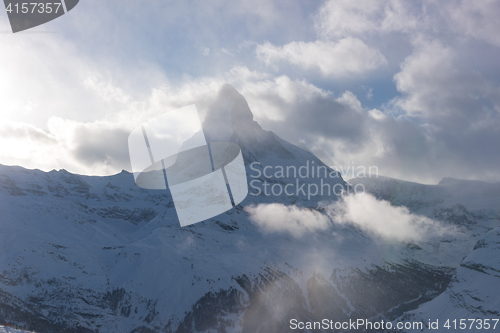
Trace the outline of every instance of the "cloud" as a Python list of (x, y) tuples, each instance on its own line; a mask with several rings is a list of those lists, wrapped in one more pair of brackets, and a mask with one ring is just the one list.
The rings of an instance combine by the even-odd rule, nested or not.
[(389, 201), (382, 200), (378, 200), (372, 195), (365, 193), (361, 193), (344, 197), (340, 200), (327, 207), (326, 211), (328, 215), (336, 224), (346, 224), (356, 226), (369, 233), (385, 239), (390, 239), (398, 241), (408, 241), (417, 242), (425, 240), (431, 237), (452, 233), (452, 229), (446, 228), (442, 226), (437, 222), (424, 216), (410, 213), (409, 209), (403, 206), (392, 206)]
[(304, 69), (319, 69), (322, 74), (326, 76), (345, 76), (351, 74), (358, 74), (375, 69), (383, 65), (387, 62), (383, 55), (378, 50), (368, 47), (362, 40), (355, 38), (348, 37), (336, 42), (325, 41), (305, 42), (292, 42), (281, 47), (275, 46), (268, 42), (262, 45), (258, 45), (256, 50), (258, 58), (262, 60), (268, 65), (279, 63), (280, 61), (290, 63), (298, 66)]
[[(305, 4), (298, 2), (284, 2), (280, 0), (246, 0), (234, 2), (225, 0), (218, 0), (210, 2), (195, 0), (190, 3), (180, 2), (154, 2), (141, 3), (131, 0), (110, 0), (103, 2), (94, 2), (78, 6), (78, 14), (67, 20), (59, 20), (50, 23), (50, 29), (61, 33), (65, 39), (73, 41), (80, 52), (93, 58), (108, 58), (109, 65), (126, 64), (131, 68), (140, 66), (145, 63), (156, 64), (160, 67), (158, 71), (166, 73), (169, 78), (177, 79), (186, 75), (194, 77), (198, 77), (226, 71), (233, 67), (241, 64), (246, 55), (241, 53), (235, 57), (223, 52), (223, 48), (231, 54), (235, 52), (242, 41), (271, 40), (276, 41), (289, 40), (298, 36), (307, 37), (314, 34), (314, 29), (310, 24), (310, 16), (320, 4)], [(115, 9), (118, 5), (121, 9), (121, 17), (116, 16)], [(210, 49), (209, 56), (202, 54), (205, 48)]]
[(26, 123), (6, 122), (0, 126), (0, 144), (3, 148), (0, 152), (0, 160), (30, 168), (38, 168), (46, 171), (64, 168), (75, 172), (89, 174), (111, 174), (123, 169), (130, 170), (127, 145), (127, 139), (129, 132), (119, 125), (107, 122), (83, 123), (52, 116), (47, 123), (47, 131)]
[[(286, 140), (311, 150), (328, 164), (347, 167), (352, 165), (377, 166), (381, 174), (424, 183), (436, 183), (444, 177), (451, 175), (455, 178), (500, 181), (497, 166), (500, 162), (500, 155), (488, 153), (494, 151), (496, 142), (500, 142), (500, 115), (499, 82), (485, 70), (478, 70), (483, 62), (488, 69), (490, 53), (482, 54), (466, 44), (462, 45), (449, 44), (438, 39), (422, 36), (411, 39), (412, 52), (402, 60), (400, 68), (392, 78), (400, 95), (376, 108), (367, 108), (352, 91), (345, 91), (338, 97), (331, 91), (322, 89), (318, 92), (304, 81), (292, 80), (282, 75), (280, 80), (244, 84), (242, 93), (249, 98), (250, 108), (259, 110), (257, 120), (267, 129), (271, 129)], [(261, 90), (252, 87), (263, 84)], [(303, 88), (297, 89), (299, 81)]]
[[(489, 90), (488, 84), (480, 74), (474, 71), (462, 71), (454, 66), (457, 60), (455, 52), (449, 47), (444, 46), (439, 40), (421, 40), (416, 43), (416, 50), (413, 54), (406, 58), (401, 67), (401, 71), (394, 76), (395, 81), (398, 91), (404, 94), (404, 98), (396, 99), (397, 105), (411, 115), (422, 116), (432, 116), (438, 114), (451, 114), (463, 110), (462, 103), (467, 103), (469, 107), (473, 106), (474, 101), (478, 101), (481, 96), (487, 97)], [(478, 102), (476, 108), (481, 107)]]
[(318, 11), (315, 22), (318, 35), (327, 39), (336, 39), (348, 36), (372, 36), (378, 34), (386, 35), (390, 33), (400, 33), (413, 36), (423, 34), (437, 36), (444, 38), (464, 37), (483, 40), (495, 46), (500, 46), (500, 38), (496, 32), (500, 29), (500, 22), (496, 19), (500, 13), (500, 6), (494, 1), (485, 1), (463, 0), (450, 2), (426, 1), (415, 2), (400, 0), (361, 0), (357, 1), (339, 0), (328, 0)]
[(500, 23), (498, 19), (500, 12), (500, 7), (496, 1), (485, 1), (463, 0), (462, 1), (452, 2), (445, 5), (443, 10), (446, 14), (445, 17), (449, 17), (450, 24), (457, 28), (463, 34), (470, 37), (484, 40), (496, 46), (500, 46), (500, 37), (498, 33), (500, 29)]
[(55, 138), (48, 133), (30, 124), (7, 121), (0, 125), (0, 139), (4, 139), (21, 140), (25, 139), (29, 140), (33, 142), (38, 142), (36, 141), (52, 144), (56, 142)]
[(353, 93), (349, 91), (345, 91), (342, 96), (336, 99), (336, 101), (358, 112), (362, 112), (363, 110), (361, 103)]
[(373, 118), (377, 120), (383, 120), (387, 118), (387, 116), (379, 110), (377, 109), (373, 109), (369, 111), (369, 115)]
[(290, 107), (304, 103), (311, 103), (319, 98), (326, 98), (332, 94), (304, 80), (291, 80), (287, 75), (282, 75), (277, 77), (268, 76), (268, 79), (236, 81), (231, 81), (240, 91), (247, 100), (256, 120), (262, 123), (271, 122), (281, 123), (288, 122), (294, 113)]
[(362, 0), (358, 1), (340, 0), (330, 0), (325, 3), (319, 11), (317, 16), (316, 27), (320, 36), (334, 38), (363, 34), (375, 31), (384, 32), (400, 31), (405, 32), (415, 30), (423, 24), (419, 16), (420, 9), (416, 6), (412, 6), (410, 2), (397, 0)]
[(245, 211), (250, 214), (250, 220), (255, 223), (264, 234), (275, 233), (287, 233), (297, 238), (309, 233), (331, 230), (337, 225), (350, 225), (361, 229), (367, 233), (386, 240), (419, 242), (432, 238), (454, 233), (453, 229), (443, 226), (436, 221), (424, 216), (410, 213), (409, 209), (403, 206), (392, 206), (388, 201), (378, 200), (372, 195), (363, 193), (346, 196), (329, 205), (323, 205), (324, 214), (308, 208), (301, 208), (293, 205), (287, 206), (275, 203), (254, 205), (245, 207)]
[[(225, 82), (232, 83), (247, 99), (256, 119), (265, 129), (273, 131), (288, 141), (310, 150), (329, 164), (346, 167), (354, 165), (377, 166), (381, 174), (416, 181), (435, 183), (445, 176), (474, 179), (498, 179), (498, 155), (488, 153), (499, 139), (495, 109), (485, 107), (480, 103), (485, 100), (494, 100), (495, 87), (473, 72), (468, 74), (453, 67), (454, 52), (437, 42), (421, 43), (419, 51), (407, 59), (395, 79), (403, 94), (400, 98), (393, 100), (392, 105), (377, 110), (366, 108), (353, 92), (345, 91), (338, 96), (303, 79), (292, 79), (285, 75), (275, 77), (265, 72), (254, 71), (244, 66), (239, 66), (219, 75), (187, 79), (181, 84), (174, 84), (166, 80), (151, 87), (149, 94), (134, 95), (123, 85), (118, 84), (117, 73), (92, 71), (78, 83), (90, 100), (82, 102), (61, 98), (53, 113), (66, 116), (52, 116), (37, 126), (26, 122), (16, 122), (23, 130), (12, 128), (3, 132), (2, 144), (15, 148), (2, 150), (0, 163), (15, 164), (46, 170), (65, 168), (73, 172), (88, 174), (109, 174), (129, 169), (125, 138), (127, 134), (139, 124), (165, 112), (195, 103), (202, 113), (214, 98), (219, 87)], [(71, 110), (66, 115), (62, 109), (74, 108), (90, 102), (99, 110), (111, 109), (89, 122), (84, 115), (75, 120)], [(49, 126), (50, 119), (61, 119), (61, 126)], [(475, 81), (457, 80), (468, 75), (479, 78)], [(423, 117), (424, 121), (416, 122), (406, 116)], [(92, 85), (84, 86), (85, 79), (91, 77)], [(119, 102), (127, 97), (128, 103)]]
[(282, 204), (272, 203), (274, 204), (260, 204), (256, 206), (249, 206), (245, 207), (245, 211), (250, 214), (250, 219), (257, 224), (260, 229), (263, 233), (288, 233), (297, 238), (307, 233), (325, 230), (332, 224), (328, 217), (317, 211), (305, 208), (299, 208), (295, 206), (286, 206)]
[(112, 82), (111, 78), (105, 78), (99, 73), (94, 73), (87, 76), (83, 83), (84, 87), (94, 92), (105, 101), (108, 102), (115, 101), (123, 104), (128, 102), (131, 98), (125, 94), (122, 88), (118, 87), (116, 83)]
[[(266, 129), (274, 131), (285, 139), (314, 151), (314, 145), (325, 140), (334, 139), (342, 140), (347, 147), (355, 149), (357, 145), (366, 141), (368, 132), (364, 131), (367, 117), (363, 113), (360, 101), (352, 92), (346, 91), (338, 98), (330, 91), (322, 89), (304, 80), (293, 80), (287, 76), (284, 75), (263, 80), (236, 82), (235, 86), (247, 100), (256, 120)], [(297, 133), (301, 133), (299, 143)]]
[(113, 173), (123, 169), (130, 170), (130, 165), (128, 153), (128, 137), (130, 130), (123, 124), (117, 124), (105, 121), (100, 121), (89, 123), (83, 123), (55, 117), (49, 118), (48, 127), (50, 132), (59, 142), (61, 146), (60, 154), (65, 155), (68, 159), (73, 161), (74, 165), (90, 173), (105, 174)]
[(15, 122), (7, 120), (0, 125), (0, 144), (2, 148), (0, 151), (0, 161), (6, 161), (12, 164), (22, 165), (29, 168), (37, 168), (46, 170), (50, 170), (59, 163), (63, 161), (63, 158), (58, 158), (59, 143), (57, 138), (51, 133), (45, 131), (30, 124)]
[(456, 65), (456, 55), (451, 49), (438, 42), (422, 40), (417, 52), (407, 58), (395, 80), (403, 95), (379, 109), (367, 109), (352, 91), (344, 91), (339, 97), (330, 91), (322, 89), (304, 80), (293, 80), (284, 75), (278, 77), (254, 75), (241, 81), (231, 77), (232, 82), (247, 99), (256, 119), (265, 129), (273, 131), (286, 140), (310, 150), (329, 164), (346, 167), (354, 165), (377, 166), (380, 174), (425, 183), (436, 183), (445, 176), (470, 179), (499, 179), (495, 175), (497, 155), (486, 153), (497, 140), (498, 131), (494, 129), (498, 121), (495, 115), (495, 109), (483, 104), (486, 99), (495, 103), (495, 87), (476, 72), (460, 70)]
[[(19, 70), (20, 75), (10, 82), (16, 89), (9, 87), (13, 93), (5, 97), (0, 103), (8, 121), (4, 122), (0, 136), (0, 142), (5, 148), (0, 153), (0, 164), (19, 164), (29, 168), (39, 168), (46, 171), (64, 168), (76, 173), (105, 175), (115, 173), (125, 169), (130, 170), (128, 158), (127, 137), (130, 132), (145, 121), (169, 111), (195, 103), (199, 111), (203, 114), (207, 107), (216, 97), (218, 89), (226, 82), (234, 84), (252, 99), (257, 117), (270, 114), (268, 98), (275, 98), (274, 93), (288, 103), (310, 99), (328, 93), (315, 86), (302, 80), (293, 81), (286, 76), (273, 77), (269, 74), (250, 70), (243, 66), (234, 67), (230, 71), (214, 76), (186, 79), (182, 83), (174, 84), (167, 80), (157, 81), (158, 76), (151, 78), (151, 89), (138, 93), (129, 86), (130, 82), (120, 82), (119, 78), (124, 75), (128, 75), (128, 79), (135, 78), (135, 72), (119, 73), (100, 69), (98, 64), (91, 63), (80, 63), (82, 68), (77, 67), (78, 76), (58, 77), (50, 70), (42, 74), (31, 83), (29, 73)], [(15, 106), (27, 100), (33, 109), (23, 111), (17, 110), (18, 116), (24, 112), (27, 116), (19, 116), (23, 121), (8, 120), (16, 110)], [(26, 66), (41, 66), (44, 60), (49, 60), (51, 51), (36, 59), (28, 59)], [(19, 94), (21, 85), (24, 81), (28, 82), (26, 87), (37, 92), (37, 96)], [(62, 58), (72, 59), (71, 51), (62, 49), (61, 54)], [(8, 86), (8, 77), (1, 77), (0, 82)], [(276, 117), (283, 117), (282, 109), (276, 111)], [(49, 61), (46, 66), (56, 65)], [(45, 86), (42, 81), (51, 82)], [(88, 112), (79, 112), (88, 108)], [(33, 120), (29, 121), (31, 115)]]
[[(414, 142), (414, 146), (421, 152), (423, 157), (433, 168), (429, 169), (421, 164), (419, 167), (441, 175), (452, 174), (459, 178), (471, 179), (498, 180), (498, 175), (494, 170), (500, 161), (499, 155), (487, 153), (494, 150), (495, 142), (500, 142), (500, 119), (499, 115), (500, 103), (498, 96), (500, 87), (480, 72), (474, 66), (464, 65), (460, 52), (438, 41), (422, 39), (416, 42), (416, 51), (405, 59), (401, 67), (401, 71), (394, 76), (396, 86), (403, 95), (392, 100), (393, 112), (403, 111), (401, 117), (416, 117), (422, 125), (413, 127), (420, 132), (421, 140)], [(386, 138), (395, 143), (397, 139), (393, 135), (404, 136), (386, 129)], [(408, 147), (394, 145), (396, 155), (402, 153)]]

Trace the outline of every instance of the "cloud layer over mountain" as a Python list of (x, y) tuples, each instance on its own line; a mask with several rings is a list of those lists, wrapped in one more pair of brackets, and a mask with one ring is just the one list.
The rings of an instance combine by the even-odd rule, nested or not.
[(331, 204), (326, 205), (323, 213), (306, 208), (301, 208), (294, 205), (288, 206), (276, 203), (268, 204), (260, 204), (256, 206), (249, 206), (244, 209), (250, 214), (250, 219), (259, 226), (260, 230), (265, 234), (274, 233), (288, 233), (297, 238), (309, 233), (320, 232), (333, 232), (337, 226), (348, 225), (359, 228), (368, 234), (385, 240), (415, 242), (426, 240), (433, 237), (454, 234), (455, 230), (449, 226), (445, 226), (427, 217), (411, 213), (408, 208), (401, 206), (392, 206), (390, 202), (383, 200), (377, 200), (372, 194), (360, 193), (343, 197)]

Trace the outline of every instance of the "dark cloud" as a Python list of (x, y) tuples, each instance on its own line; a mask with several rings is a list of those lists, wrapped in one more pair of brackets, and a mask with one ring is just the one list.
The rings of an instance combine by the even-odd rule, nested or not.
[(267, 103), (284, 110), (286, 121), (278, 121), (264, 120), (262, 125), (271, 129), (282, 135), (285, 139), (297, 142), (304, 139), (304, 144), (311, 143), (319, 137), (344, 140), (351, 145), (359, 144), (367, 140), (366, 121), (366, 117), (346, 106), (338, 102), (332, 96), (324, 97), (319, 96), (311, 100), (303, 101), (299, 101), (295, 103), (287, 103), (275, 96), (272, 98), (267, 98)]
[(129, 131), (118, 128), (80, 126), (74, 132), (74, 140), (76, 147), (70, 152), (78, 161), (88, 167), (105, 165), (117, 170), (123, 169), (130, 170), (130, 163), (128, 149), (128, 139)]

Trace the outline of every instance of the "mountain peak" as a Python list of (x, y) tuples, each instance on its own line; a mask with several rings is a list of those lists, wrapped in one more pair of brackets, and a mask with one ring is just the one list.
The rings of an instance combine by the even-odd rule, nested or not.
[[(224, 84), (219, 90), (215, 101), (208, 109), (203, 125), (203, 129), (207, 142), (233, 142), (240, 146), (242, 150), (244, 159), (247, 164), (255, 161), (270, 163), (279, 163), (286, 164), (293, 159), (297, 159), (298, 163), (304, 163), (308, 160), (318, 160), (318, 163), (323, 164), (313, 154), (295, 146), (280, 138), (272, 132), (264, 130), (253, 118), (253, 114), (244, 96), (237, 91), (231, 84)], [(288, 161), (277, 162), (281, 159), (284, 159)], [(267, 159), (272, 158), (272, 162)]]
[(249, 122), (253, 121), (253, 115), (244, 96), (239, 93), (232, 85), (226, 83), (220, 88), (213, 110), (208, 110), (217, 113), (217, 107), (225, 106), (230, 113), (231, 117), (231, 122), (234, 126), (236, 124), (240, 124), (243, 122)]
[(245, 98), (230, 84), (224, 84), (219, 90), (215, 101), (208, 109), (203, 125), (204, 131), (207, 141), (211, 142), (224, 141), (228, 141), (233, 135), (235, 131), (237, 133), (242, 131), (246, 128), (258, 126), (256, 122), (254, 122), (252, 113)]

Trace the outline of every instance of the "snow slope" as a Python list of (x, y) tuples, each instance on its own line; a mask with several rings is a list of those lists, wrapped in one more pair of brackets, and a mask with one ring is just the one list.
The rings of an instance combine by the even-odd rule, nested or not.
[(30, 333), (30, 332), (22, 330), (15, 329), (10, 327), (0, 326), (0, 333)]
[[(439, 257), (428, 253), (418, 256), (419, 260), (429, 263), (429, 259), (444, 257), (448, 266), (457, 268), (450, 283), (444, 292), (434, 299), (421, 305), (418, 309), (407, 312), (395, 321), (421, 321), (427, 324), (438, 320), (441, 330), (480, 332), (484, 331), (479, 322), (470, 327), (470, 319), (491, 320), (500, 318), (500, 227), (500, 183), (491, 184), (486, 182), (461, 180), (446, 178), (436, 185), (425, 185), (402, 181), (385, 177), (370, 179), (353, 179), (352, 184), (364, 184), (367, 191), (396, 205), (405, 205), (417, 213), (424, 214), (452, 225), (458, 226), (466, 236), (458, 247), (456, 242), (443, 242), (434, 251), (439, 251)], [(465, 319), (467, 323), (466, 329), (454, 329), (453, 322), (450, 330), (442, 326), (454, 320), (460, 321)]]

